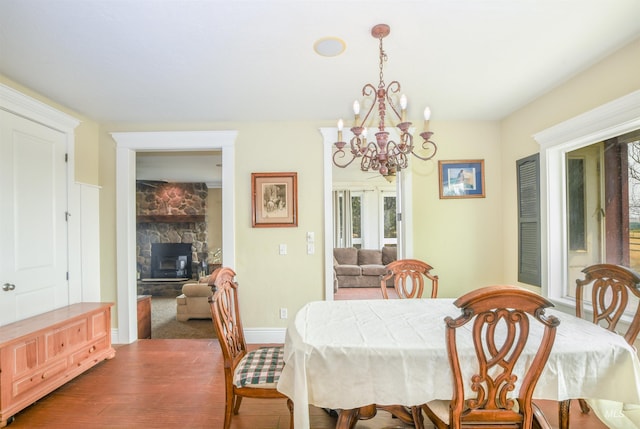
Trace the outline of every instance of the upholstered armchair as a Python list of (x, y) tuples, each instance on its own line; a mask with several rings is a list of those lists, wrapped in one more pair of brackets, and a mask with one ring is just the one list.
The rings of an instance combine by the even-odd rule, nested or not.
[(188, 283), (182, 286), (182, 294), (176, 298), (176, 319), (179, 321), (186, 321), (190, 319), (211, 319), (211, 312), (208, 298), (213, 295), (211, 287), (206, 283)]
[(186, 321), (190, 319), (211, 319), (212, 317), (209, 301), (209, 297), (213, 295), (214, 288), (214, 282), (220, 269), (219, 267), (210, 275), (202, 278), (196, 283), (187, 283), (182, 286), (182, 294), (176, 298), (176, 319), (179, 321)]

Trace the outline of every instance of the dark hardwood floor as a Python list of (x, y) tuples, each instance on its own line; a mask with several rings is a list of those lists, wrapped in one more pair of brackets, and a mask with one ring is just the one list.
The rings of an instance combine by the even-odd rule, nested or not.
[[(129, 345), (117, 346), (116, 357), (97, 366), (16, 415), (10, 429), (30, 428), (77, 429), (124, 428), (155, 428), (218, 429), (223, 425), (224, 401), (222, 358), (217, 340), (142, 340)], [(240, 412), (233, 420), (232, 429), (268, 429), (289, 428), (289, 415), (284, 401), (244, 399)], [(380, 411), (372, 420), (358, 422), (356, 429), (387, 429), (408, 427)], [(343, 288), (335, 295), (335, 299), (381, 299), (379, 288), (367, 289)], [(572, 426), (587, 429), (607, 428), (595, 416), (581, 414), (574, 400), (572, 412)], [(311, 429), (327, 429), (335, 427), (335, 419), (317, 407), (311, 407)], [(550, 401), (539, 401), (551, 424), (557, 427), (557, 403)]]

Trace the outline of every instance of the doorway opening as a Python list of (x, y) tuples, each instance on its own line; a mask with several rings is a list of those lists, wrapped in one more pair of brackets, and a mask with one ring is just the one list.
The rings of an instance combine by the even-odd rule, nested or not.
[(234, 145), (237, 131), (178, 131), (176, 132), (122, 132), (110, 133), (116, 142), (116, 185), (117, 273), (117, 299), (118, 343), (127, 344), (137, 340), (137, 317), (136, 313), (137, 289), (137, 268), (135, 263), (136, 247), (136, 197), (135, 192), (136, 170), (136, 152), (157, 152), (200, 151), (221, 150), (222, 159), (222, 265), (234, 266), (235, 254), (234, 187), (233, 183), (234, 171)]

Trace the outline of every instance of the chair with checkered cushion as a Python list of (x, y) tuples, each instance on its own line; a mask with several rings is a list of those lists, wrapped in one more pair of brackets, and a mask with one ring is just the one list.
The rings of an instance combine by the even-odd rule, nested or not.
[(293, 405), (291, 400), (275, 389), (284, 364), (282, 347), (265, 347), (249, 352), (247, 349), (240, 317), (237, 291), (238, 285), (235, 281), (235, 272), (229, 268), (223, 267), (218, 272), (215, 282), (216, 292), (210, 299), (211, 312), (216, 333), (223, 353), (225, 380), (225, 390), (226, 394), (225, 405), (224, 429), (229, 429), (231, 422), (232, 414), (237, 414), (243, 397), (281, 399), (287, 399), (287, 405), (291, 414), (290, 428), (293, 429)]

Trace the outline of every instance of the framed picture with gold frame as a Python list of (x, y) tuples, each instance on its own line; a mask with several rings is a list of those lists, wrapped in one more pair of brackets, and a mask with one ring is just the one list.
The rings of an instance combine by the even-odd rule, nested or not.
[(484, 164), (484, 160), (468, 160), (442, 161), (438, 161), (439, 167), (439, 195), (441, 199), (472, 198), (485, 198)]
[(293, 172), (287, 172), (285, 173), (252, 173), (251, 178), (252, 210), (252, 227), (298, 227), (297, 202), (297, 173)]

